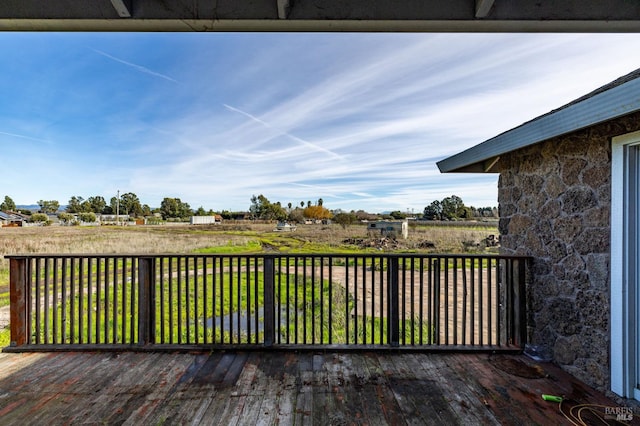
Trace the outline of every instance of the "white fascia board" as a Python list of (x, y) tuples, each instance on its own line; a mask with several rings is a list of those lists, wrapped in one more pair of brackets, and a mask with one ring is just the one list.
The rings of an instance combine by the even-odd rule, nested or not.
[(519, 149), (565, 134), (631, 113), (640, 110), (640, 78), (625, 83), (577, 103), (539, 117), (466, 150), (438, 162), (437, 165), (442, 173), (452, 172), (486, 160)]

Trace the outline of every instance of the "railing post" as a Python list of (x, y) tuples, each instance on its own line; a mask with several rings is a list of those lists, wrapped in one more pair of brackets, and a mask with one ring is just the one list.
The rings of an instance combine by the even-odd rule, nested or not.
[(434, 259), (432, 263), (433, 267), (433, 323), (430, 327), (434, 330), (435, 335), (433, 341), (438, 346), (441, 342), (441, 325), (440, 321), (441, 299), (441, 264), (440, 259)]
[(29, 259), (25, 257), (13, 258), (10, 258), (10, 346), (21, 346), (28, 343), (28, 319), (29, 315), (28, 306), (28, 263)]
[(270, 347), (274, 344), (275, 338), (275, 286), (275, 264), (273, 256), (265, 256), (264, 261), (264, 347)]
[(514, 279), (514, 301), (513, 306), (516, 311), (514, 315), (515, 321), (516, 323), (514, 328), (516, 333), (514, 343), (523, 348), (526, 343), (527, 332), (526, 297), (526, 283), (528, 260), (524, 259), (518, 259)]
[(399, 347), (400, 335), (399, 312), (399, 261), (398, 257), (392, 256), (388, 258), (388, 310), (387, 320), (388, 332), (388, 341), (390, 346), (395, 347)]
[(140, 257), (138, 260), (138, 345), (145, 345), (155, 343), (155, 285), (156, 280), (155, 271), (155, 257)]

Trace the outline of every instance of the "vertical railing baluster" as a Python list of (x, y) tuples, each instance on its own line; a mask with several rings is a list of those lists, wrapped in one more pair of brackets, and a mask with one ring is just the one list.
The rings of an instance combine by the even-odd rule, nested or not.
[(210, 317), (208, 313), (208, 276), (207, 271), (208, 257), (202, 257), (203, 275), (202, 286), (203, 288), (202, 299), (201, 303), (203, 312), (203, 343), (208, 345), (209, 341), (209, 331), (208, 322)]
[[(470, 285), (470, 344), (474, 346), (476, 341), (475, 338), (476, 329), (475, 324), (476, 319), (475, 290), (475, 267), (476, 259), (471, 257), (470, 262), (470, 278), (469, 276)], [(481, 263), (481, 258), (479, 260)]]
[(72, 257), (71, 259), (70, 272), (70, 343), (77, 343), (76, 322), (76, 281), (76, 258)]
[(177, 341), (180, 345), (183, 341), (183, 299), (182, 262), (183, 258), (179, 256), (176, 260), (177, 287), (176, 299), (178, 315), (177, 316)]
[(109, 283), (109, 275), (110, 257), (104, 257), (103, 260), (103, 279), (102, 277), (104, 288), (103, 305), (104, 309), (103, 314), (104, 324), (102, 332), (103, 332), (103, 339), (105, 343), (109, 343)]
[(467, 270), (467, 262), (471, 259), (465, 257), (461, 259), (462, 265), (462, 278), (463, 290), (462, 313), (462, 332), (461, 330), (462, 338), (462, 344), (465, 345), (467, 344), (467, 333), (468, 329), (467, 325), (468, 313), (467, 315), (468, 305), (468, 293)]
[(185, 339), (185, 343), (192, 343), (191, 322), (191, 308), (190, 269), (190, 259), (187, 255), (184, 259), (184, 296), (185, 304), (184, 325), (186, 329)]
[(400, 301), (399, 312), (401, 315), (401, 321), (398, 328), (402, 341), (402, 345), (406, 345), (407, 336), (406, 333), (406, 305), (407, 307), (406, 298), (407, 294), (406, 287), (406, 258), (403, 257), (399, 262), (400, 266), (400, 261), (403, 266), (399, 267), (398, 273), (401, 274), (401, 297)]
[(333, 304), (333, 282), (334, 284), (333, 275), (333, 257), (329, 257), (328, 278), (327, 276), (329, 286), (328, 289), (328, 343), (332, 345), (333, 339)]
[(50, 331), (50, 287), (50, 268), (51, 258), (43, 258), (42, 261), (44, 265), (44, 274), (43, 285), (44, 299), (42, 308), (43, 308), (44, 319), (43, 336), (44, 343), (47, 344), (49, 343)]
[(434, 297), (433, 284), (434, 284), (432, 268), (432, 261), (431, 257), (427, 257), (427, 304), (427, 317), (428, 319), (427, 328), (428, 326), (427, 333), (428, 344), (430, 345), (434, 343), (433, 333), (435, 325), (434, 304)]
[(59, 285), (58, 281), (59, 277), (58, 272), (58, 258), (52, 258), (53, 266), (52, 264), (53, 272), (53, 283), (52, 292), (53, 296), (52, 311), (53, 318), (52, 325), (52, 343), (54, 344), (58, 343), (59, 329), (59, 320), (58, 322), (59, 311), (58, 307), (59, 301)]
[(384, 274), (387, 269), (387, 264), (383, 261), (385, 260), (381, 255), (379, 258), (380, 265), (379, 270), (379, 340), (381, 345), (388, 343), (385, 338), (388, 331), (386, 328), (387, 326), (387, 321), (385, 321), (384, 313), (385, 313), (384, 305), (386, 301), (385, 298), (385, 294), (388, 294), (384, 290), (385, 283), (384, 278)]
[(316, 320), (315, 297), (316, 282), (315, 271), (315, 257), (311, 257), (311, 343), (315, 345)]
[(394, 256), (388, 258), (388, 274), (387, 278), (388, 296), (387, 298), (388, 302), (387, 312), (388, 322), (388, 342), (393, 347), (398, 347), (400, 343), (399, 305), (400, 301), (399, 294), (399, 266), (398, 257)]
[(419, 344), (422, 345), (424, 344), (424, 258), (420, 256), (419, 263), (419, 337)]
[(496, 290), (495, 288), (496, 306), (495, 322), (496, 324), (496, 345), (501, 346), (503, 342), (502, 338), (503, 328), (504, 324), (502, 318), (503, 303), (503, 299), (505, 295), (501, 283), (501, 276), (502, 272), (500, 262), (497, 258), (496, 261), (496, 269), (495, 282)]
[(435, 334), (436, 344), (439, 345), (441, 344), (441, 336), (442, 326), (441, 322), (442, 318), (441, 311), (442, 307), (441, 306), (441, 258), (434, 259), (434, 267), (433, 271), (434, 281), (434, 312)]
[(138, 323), (138, 345), (146, 345), (155, 343), (155, 275), (156, 271), (155, 264), (155, 257), (140, 257), (137, 259), (138, 273), (138, 311), (137, 315)]
[(416, 345), (415, 344), (415, 258), (411, 257), (409, 262), (410, 266), (410, 305), (409, 303), (410, 309), (410, 329), (411, 337), (410, 341), (412, 346)]
[(241, 296), (242, 298), (242, 275), (241, 271), (243, 263), (243, 261), (246, 261), (246, 257), (237, 257), (237, 276), (236, 280), (237, 284), (237, 294), (236, 305), (235, 309), (237, 321), (237, 338), (236, 343), (241, 343), (242, 321), (241, 314), (242, 316)]
[(137, 272), (137, 265), (135, 257), (131, 256), (130, 258), (129, 275), (128, 281), (130, 282), (129, 293), (129, 325), (130, 337), (129, 344), (135, 344), (138, 340), (136, 322), (136, 297), (140, 297), (136, 292), (137, 282), (135, 276)]
[(120, 340), (122, 339), (118, 339), (118, 312), (121, 308), (118, 302), (118, 283), (117, 279), (118, 273), (117, 274), (118, 268), (119, 258), (114, 256), (113, 261), (112, 283), (113, 287), (112, 298), (113, 298), (112, 321), (113, 321), (112, 328), (112, 341), (115, 345)]
[[(252, 343), (251, 322), (252, 318), (251, 311), (252, 313), (251, 284), (251, 267), (253, 257), (246, 257), (246, 264), (245, 268), (246, 272), (245, 276), (246, 290), (246, 319), (247, 325), (246, 329), (247, 339), (247, 343)], [(255, 306), (253, 310), (257, 310), (257, 306)], [(257, 333), (257, 327), (256, 329), (256, 335)]]
[(274, 256), (265, 256), (264, 261), (264, 344), (267, 348), (274, 344), (275, 328), (275, 322), (274, 309), (275, 305), (274, 301), (275, 287), (275, 282), (274, 278), (275, 274)]
[(159, 312), (160, 316), (158, 323), (158, 327), (160, 328), (160, 342), (158, 343), (164, 344), (166, 343), (165, 336), (166, 313), (165, 300), (165, 257), (161, 256), (159, 259), (159, 294), (160, 304), (159, 302), (160, 308)]
[(324, 333), (325, 329), (324, 320), (325, 315), (324, 314), (325, 309), (324, 292), (325, 286), (324, 281), (325, 283), (324, 276), (324, 257), (320, 255), (320, 316), (320, 344), (325, 344), (324, 337)]
[(172, 344), (174, 343), (175, 330), (174, 312), (175, 308), (174, 283), (174, 262), (175, 258), (171, 256), (168, 260), (168, 283), (169, 315), (169, 343)]
[(350, 294), (349, 292), (350, 282), (349, 275), (350, 277), (349, 270), (349, 260), (350, 262), (348, 255), (345, 258), (345, 290), (344, 288), (345, 296), (345, 344), (349, 345), (349, 329), (350, 325), (349, 318), (350, 314), (349, 307), (349, 298)]
[(69, 309), (68, 305), (67, 284), (67, 257), (62, 257), (61, 276), (62, 291), (61, 310), (61, 343), (68, 343), (67, 338), (67, 310)]
[(362, 343), (365, 344), (367, 343), (366, 337), (367, 333), (367, 325), (366, 302), (367, 292), (366, 279), (366, 257), (363, 256), (362, 259), (362, 294), (361, 298), (362, 302), (361, 301), (362, 309), (362, 319), (361, 323)]
[(445, 299), (444, 306), (445, 320), (444, 318), (445, 336), (445, 345), (449, 345), (449, 333), (450, 329), (449, 322), (449, 309), (450, 311), (449, 296), (450, 283), (449, 276), (449, 261), (448, 257), (444, 257), (444, 293)]
[(216, 312), (217, 306), (216, 302), (218, 297), (217, 292), (217, 282), (218, 284), (217, 275), (217, 259), (219, 258), (214, 256), (212, 259), (212, 280), (211, 287), (212, 285), (211, 304), (211, 323), (212, 327), (211, 328), (212, 337), (211, 341), (213, 345), (217, 343), (217, 336), (216, 332), (217, 328), (216, 324), (218, 316)]
[(458, 258), (453, 256), (453, 300), (452, 304), (453, 324), (453, 344), (456, 345), (458, 344), (458, 313), (459, 309), (458, 290)]
[(93, 331), (92, 327), (93, 319), (93, 288), (92, 269), (93, 259), (90, 257), (88, 257), (87, 262), (87, 302), (86, 306), (87, 326), (87, 343), (93, 343)]
[(228, 280), (229, 292), (228, 297), (225, 301), (225, 315), (228, 319), (229, 343), (233, 343), (233, 323), (234, 325), (233, 317), (234, 313), (233, 308), (234, 293), (235, 289), (234, 287), (235, 279), (233, 267), (235, 263), (236, 257), (228, 257), (228, 274), (229, 278)]
[(303, 255), (302, 260), (302, 287), (303, 295), (302, 293), (303, 307), (303, 329), (302, 340), (303, 344), (308, 344), (307, 335), (307, 321), (308, 317), (307, 306), (307, 257)]
[(41, 294), (41, 259), (35, 259), (35, 271), (36, 275), (35, 286), (35, 344), (41, 344), (41, 300), (40, 302)]
[[(258, 257), (253, 257), (253, 299), (255, 327), (254, 330), (255, 335), (254, 342), (256, 344), (260, 343), (260, 324), (258, 320), (259, 315), (258, 284), (259, 280), (258, 275), (259, 270), (258, 267)], [(282, 258), (278, 257), (278, 286), (276, 290), (277, 296), (275, 300), (277, 305), (278, 319), (274, 333), (278, 340), (279, 344), (281, 339), (282, 334), (280, 328), (282, 325), (282, 295), (280, 294), (282, 291)]]
[(200, 270), (201, 258), (197, 256), (192, 256), (193, 266), (193, 306), (194, 316), (193, 320), (194, 328), (194, 338), (195, 344), (199, 344), (201, 342), (200, 335), (201, 331), (200, 320), (201, 314), (200, 310), (202, 298), (201, 294), (202, 292), (200, 276)]
[(122, 287), (121, 304), (120, 320), (121, 324), (121, 340), (123, 344), (132, 343), (131, 337), (131, 333), (127, 333), (127, 327), (129, 323), (128, 318), (127, 311), (128, 305), (127, 300), (127, 276), (126, 272), (127, 266), (127, 257), (120, 257), (119, 262), (121, 266), (120, 277)]
[(496, 308), (497, 303), (493, 299), (492, 294), (494, 293), (491, 288), (493, 284), (492, 276), (493, 274), (493, 265), (491, 259), (487, 259), (487, 299), (488, 301), (487, 305), (489, 309), (487, 313), (487, 325), (489, 332), (489, 340), (487, 343), (491, 346), (494, 340), (493, 339), (494, 335), (492, 330), (493, 324), (493, 317), (492, 313)]
[[(192, 321), (188, 321), (193, 323), (193, 339), (190, 343), (193, 341), (195, 344), (199, 344), (199, 313), (198, 309), (199, 301), (199, 281), (198, 276), (199, 274), (198, 257), (192, 257), (192, 261), (193, 291), (192, 289), (193, 297), (192, 303), (193, 305), (193, 312), (194, 312)], [(187, 269), (188, 273), (192, 270)]]
[(479, 320), (479, 345), (484, 346), (484, 337), (485, 329), (484, 324), (485, 312), (485, 308), (490, 309), (490, 305), (485, 306), (485, 300), (483, 296), (484, 290), (483, 274), (484, 266), (486, 262), (486, 258), (480, 258), (479, 261), (478, 280)]
[[(363, 314), (365, 318), (363, 322), (365, 327), (364, 334), (370, 333), (370, 344), (374, 344), (375, 331), (374, 326), (375, 312), (373, 304), (374, 304), (375, 288), (375, 257), (372, 257), (367, 260), (369, 260), (370, 274), (369, 273), (371, 302), (367, 308), (367, 301), (368, 297), (366, 287), (363, 290)], [(363, 266), (363, 276), (367, 276), (367, 268)], [(363, 264), (366, 265), (367, 261), (366, 256), (363, 260)], [(363, 287), (366, 281), (363, 277)], [(368, 327), (369, 332), (366, 331)], [(365, 338), (365, 345), (367, 342)]]
[(78, 264), (78, 343), (82, 344), (86, 342), (84, 342), (84, 325), (85, 307), (84, 294), (85, 290), (84, 287), (85, 280), (84, 263), (84, 259), (80, 257)]
[[(225, 295), (224, 288), (225, 282), (224, 278), (225, 258), (220, 256), (219, 281), (220, 285), (219, 290), (220, 312), (219, 316), (220, 324), (220, 343), (224, 343), (225, 330), (224, 327), (225, 305)], [(226, 281), (228, 285), (231, 281), (231, 275), (229, 272), (229, 279)], [(230, 264), (230, 259), (226, 262)]]
[(294, 317), (294, 343), (298, 345), (299, 337), (299, 310), (300, 312), (299, 303), (299, 272), (298, 268), (299, 262), (299, 258), (296, 256), (294, 260), (294, 305), (295, 310)]
[(96, 260), (96, 277), (95, 281), (96, 285), (95, 313), (96, 316), (95, 321), (95, 341), (97, 344), (101, 343), (100, 335), (101, 327), (101, 321), (100, 321), (102, 313), (101, 305), (102, 301), (101, 286), (102, 269), (101, 266), (102, 258), (98, 257)]
[(354, 271), (353, 275), (354, 301), (354, 314), (353, 318), (354, 322), (354, 343), (358, 344), (359, 327), (358, 326), (358, 307), (359, 303), (358, 290), (358, 273), (359, 257), (354, 255)]

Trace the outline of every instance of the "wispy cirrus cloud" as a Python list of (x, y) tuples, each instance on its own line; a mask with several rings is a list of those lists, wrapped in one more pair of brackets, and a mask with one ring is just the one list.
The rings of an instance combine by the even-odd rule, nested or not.
[(344, 158), (336, 153), (310, 142), (291, 134), (286, 131), (280, 130), (268, 123), (258, 118), (253, 115), (239, 109), (226, 104), (223, 104), (224, 107), (231, 111), (236, 112), (245, 116), (269, 129), (275, 129), (279, 133), (284, 136), (306, 147), (310, 148), (315, 151), (321, 152), (330, 156), (336, 159), (341, 160)]
[(123, 64), (136, 70), (143, 73), (156, 77), (170, 81), (174, 83), (179, 83), (178, 81), (166, 75), (152, 70), (146, 67), (126, 61), (122, 59), (118, 58), (100, 50), (95, 49), (91, 49), (96, 53), (114, 61)]
[(43, 139), (30, 136), (13, 133), (0, 131), (0, 134), (3, 135), (9, 136), (15, 138), (23, 139), (50, 144), (52, 142), (49, 140)]

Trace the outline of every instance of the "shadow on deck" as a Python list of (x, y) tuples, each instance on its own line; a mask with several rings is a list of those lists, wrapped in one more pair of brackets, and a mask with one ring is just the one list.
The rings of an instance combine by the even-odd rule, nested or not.
[[(596, 410), (603, 418), (607, 407), (618, 407), (615, 403), (551, 364), (536, 363), (522, 355), (392, 353), (368, 352), (333, 353), (323, 352), (268, 352), (235, 351), (206, 353), (0, 353), (0, 416), (3, 425), (45, 424), (191, 424), (233, 425), (274, 424), (393, 424), (543, 424), (571, 424), (560, 411), (557, 403), (542, 401), (541, 394), (563, 395), (567, 400), (562, 407), (566, 413), (577, 404), (598, 404)], [(592, 412), (581, 410), (585, 424), (601, 424)]]

